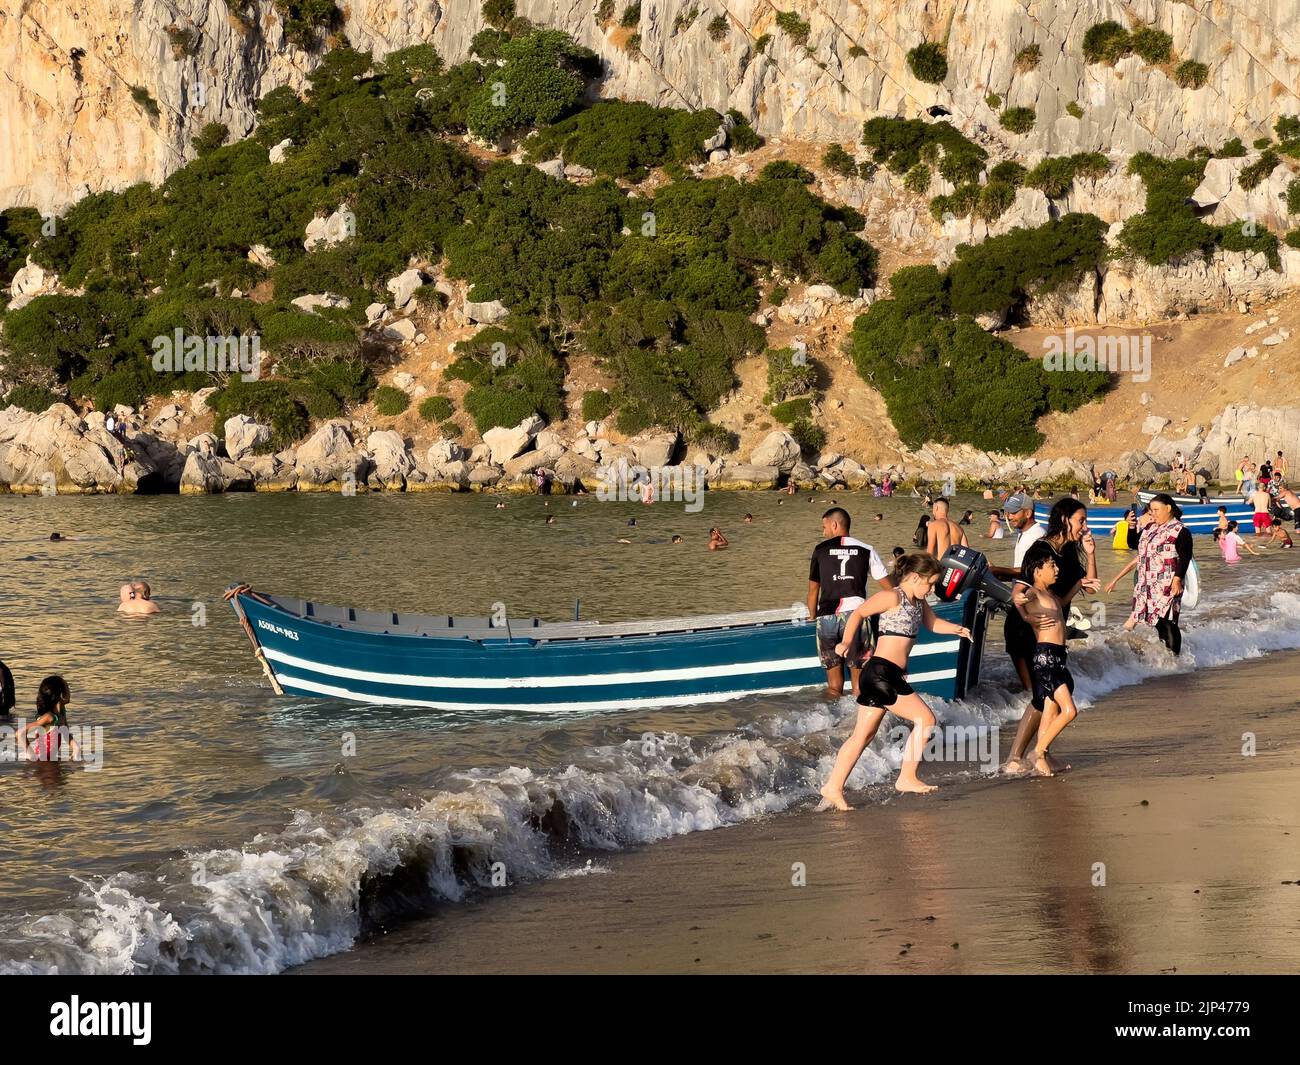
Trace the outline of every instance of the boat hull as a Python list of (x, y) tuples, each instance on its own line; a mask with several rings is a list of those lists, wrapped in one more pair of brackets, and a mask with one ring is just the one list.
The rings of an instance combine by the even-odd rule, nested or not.
[[(1253, 507), (1239, 498), (1232, 496), (1232, 502), (1221, 504), (1217, 503), (1180, 505), (1183, 515), (1181, 520), (1191, 533), (1198, 535), (1210, 535), (1217, 524), (1219, 504), (1225, 506), (1228, 519), (1238, 521), (1243, 527), (1251, 525), (1253, 518)], [(1123, 518), (1126, 508), (1115, 506), (1088, 506), (1088, 523), (1095, 536), (1109, 535), (1115, 523)], [(1052, 503), (1048, 501), (1036, 503), (1034, 510), (1036, 520), (1046, 526)]]
[[(321, 621), (284, 608), (277, 600), (248, 592), (235, 592), (231, 598), (274, 681), (286, 694), (377, 704), (430, 707), (452, 711), (497, 710), (552, 713), (695, 704), (824, 686), (826, 677), (818, 659), (813, 622), (784, 620), (662, 632), (650, 631), (601, 636), (599, 624), (590, 626), (590, 636), (554, 638), (495, 629), (501, 635), (478, 638), (386, 632)], [(914, 648), (908, 679), (918, 691), (948, 699), (959, 698), (978, 675), (980, 654), (968, 642), (924, 631)], [(980, 628), (977, 641), (981, 643), (985, 618), (968, 595), (959, 602), (935, 606), (937, 615)]]

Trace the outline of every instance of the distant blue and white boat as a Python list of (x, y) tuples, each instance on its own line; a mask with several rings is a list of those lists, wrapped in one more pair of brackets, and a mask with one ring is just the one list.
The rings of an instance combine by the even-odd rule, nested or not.
[[(1243, 527), (1252, 525), (1254, 511), (1251, 505), (1238, 496), (1212, 497), (1208, 503), (1182, 503), (1179, 496), (1174, 498), (1182, 511), (1181, 521), (1191, 533), (1209, 535), (1218, 523), (1218, 506), (1225, 506), (1228, 520), (1237, 520)], [(1120, 506), (1104, 506), (1088, 505), (1088, 523), (1095, 536), (1108, 535), (1117, 521), (1123, 519), (1127, 508)], [(1045, 527), (1053, 504), (1051, 500), (1035, 502), (1034, 513), (1037, 521)], [(1149, 499), (1143, 500), (1139, 492), (1139, 513), (1143, 512)]]
[[(690, 705), (760, 694), (785, 693), (825, 685), (825, 675), (817, 656), (814, 623), (781, 610), (623, 623), (511, 621), (496, 626), (490, 619), (360, 610), (259, 593), (241, 584), (226, 592), (276, 693), (378, 704), (430, 707), (455, 711), (494, 710), (553, 713)], [(971, 642), (923, 630), (912, 654), (909, 681), (919, 691), (947, 699), (961, 698), (977, 680), (989, 609), (982, 592), (970, 591), (953, 602), (933, 606), (938, 616), (965, 624), (976, 638)]]

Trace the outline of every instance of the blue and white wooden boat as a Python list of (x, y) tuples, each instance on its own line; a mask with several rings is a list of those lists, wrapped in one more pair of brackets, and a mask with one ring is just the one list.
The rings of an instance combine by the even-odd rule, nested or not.
[[(1205, 504), (1179, 504), (1182, 514), (1182, 522), (1192, 534), (1209, 535), (1217, 525), (1219, 505), (1225, 506), (1228, 520), (1237, 520), (1243, 527), (1250, 526), (1253, 520), (1253, 506), (1234, 495), (1222, 503), (1212, 502)], [(1109, 535), (1116, 522), (1123, 519), (1127, 508), (1120, 506), (1102, 506), (1088, 505), (1088, 524), (1095, 537)], [(1034, 503), (1035, 520), (1046, 527), (1053, 503), (1050, 499)], [(1138, 508), (1140, 514), (1146, 507), (1141, 503)]]
[[(259, 593), (242, 584), (225, 592), (277, 694), (462, 711), (495, 709), (554, 713), (688, 705), (753, 695), (792, 692), (826, 684), (818, 658), (813, 623), (782, 610), (624, 623), (515, 621), (495, 626), (490, 619), (360, 610)], [(923, 630), (913, 651), (909, 681), (919, 691), (947, 699), (961, 698), (977, 680), (989, 610), (981, 592), (966, 592), (956, 601), (933, 606), (938, 616), (967, 625), (975, 638), (972, 642)]]
[(1139, 504), (1144, 507), (1158, 494), (1169, 494), (1176, 504), (1184, 510), (1189, 506), (1198, 506), (1208, 504), (1216, 508), (1221, 505), (1226, 506), (1241, 505), (1245, 500), (1243, 496), (1237, 494), (1227, 495), (1207, 496), (1203, 501), (1199, 495), (1188, 495), (1169, 493), (1161, 493), (1155, 490), (1140, 490), (1136, 493)]

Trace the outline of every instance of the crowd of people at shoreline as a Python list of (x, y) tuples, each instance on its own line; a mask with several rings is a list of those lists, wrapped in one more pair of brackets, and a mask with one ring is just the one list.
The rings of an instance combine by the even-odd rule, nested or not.
[[(911, 724), (895, 789), (923, 794), (934, 789), (918, 777), (921, 756), (935, 727), (934, 714), (907, 681), (908, 659), (923, 626), (936, 633), (971, 639), (968, 630), (938, 617), (926, 600), (940, 578), (943, 557), (953, 546), (967, 547), (973, 512), (967, 511), (959, 523), (951, 520), (947, 498), (930, 499), (930, 514), (922, 515), (914, 538), (915, 552), (895, 547), (893, 569), (887, 569), (873, 546), (850, 535), (851, 516), (837, 505), (823, 514), (823, 541), (812, 551), (807, 607), (816, 622), (819, 657), (827, 675), (827, 697), (842, 697), (847, 671), (859, 707), (856, 722), (821, 790), (823, 808), (850, 809), (843, 793), (848, 777), (889, 712)], [(1077, 715), (1066, 641), (1083, 634), (1089, 623), (1071, 606), (1080, 593), (1100, 593), (1096, 542), (1088, 524), (1088, 505), (1072, 495), (1053, 503), (1044, 526), (1035, 517), (1034, 497), (1026, 490), (998, 494), (999, 509), (991, 512), (986, 538), (999, 540), (1002, 522), (1016, 535), (1012, 566), (989, 566), (995, 578), (1013, 583), (1004, 630), (1005, 648), (1020, 687), (1029, 694), (1003, 773), (1052, 776), (1071, 767), (1053, 755), (1052, 745)], [(1194, 559), (1192, 534), (1182, 521), (1182, 509), (1170, 494), (1160, 493), (1151, 498), (1141, 517), (1132, 507), (1112, 530), (1112, 545), (1136, 554), (1104, 587), (1109, 594), (1123, 578), (1136, 571), (1131, 609), (1123, 628), (1151, 627), (1172, 656), (1182, 654), (1181, 608)], [(875, 580), (882, 590), (870, 595), (868, 581)]]

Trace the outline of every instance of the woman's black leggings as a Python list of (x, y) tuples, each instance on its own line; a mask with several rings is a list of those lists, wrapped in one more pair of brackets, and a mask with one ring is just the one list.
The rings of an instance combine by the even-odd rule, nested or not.
[(1182, 636), (1177, 620), (1169, 617), (1162, 617), (1157, 622), (1155, 627), (1159, 637), (1174, 655), (1179, 655), (1181, 651)]

